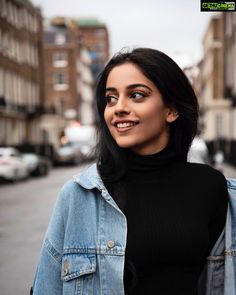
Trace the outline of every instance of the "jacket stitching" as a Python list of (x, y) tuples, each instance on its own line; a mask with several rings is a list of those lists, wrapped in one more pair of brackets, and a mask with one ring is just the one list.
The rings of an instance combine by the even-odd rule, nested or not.
[(114, 256), (121, 256), (125, 255), (125, 251), (124, 250), (120, 250), (112, 249), (114, 250), (102, 249), (93, 249), (75, 248), (66, 248), (63, 250), (63, 254), (102, 254)]
[(236, 250), (225, 250), (225, 255), (228, 256), (236, 256)]
[(61, 264), (62, 260), (62, 255), (55, 249), (47, 238), (46, 237), (44, 244), (46, 249), (51, 256), (57, 263)]

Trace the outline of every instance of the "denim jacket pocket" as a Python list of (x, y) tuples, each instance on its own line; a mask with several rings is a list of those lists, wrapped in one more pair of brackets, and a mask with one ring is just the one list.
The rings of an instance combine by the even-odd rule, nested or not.
[(63, 294), (75, 294), (79, 295), (82, 294), (86, 295), (88, 294), (92, 294), (94, 277), (94, 273), (96, 272), (96, 254), (81, 254), (75, 253), (77, 254), (64, 254), (62, 258), (62, 270), (61, 275), (63, 282)]

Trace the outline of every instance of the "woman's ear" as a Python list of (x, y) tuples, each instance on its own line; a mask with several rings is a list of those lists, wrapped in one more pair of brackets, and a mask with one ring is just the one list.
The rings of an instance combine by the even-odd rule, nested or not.
[(166, 120), (168, 123), (172, 123), (173, 122), (177, 119), (179, 115), (178, 111), (174, 108), (168, 108), (167, 117), (166, 115)]

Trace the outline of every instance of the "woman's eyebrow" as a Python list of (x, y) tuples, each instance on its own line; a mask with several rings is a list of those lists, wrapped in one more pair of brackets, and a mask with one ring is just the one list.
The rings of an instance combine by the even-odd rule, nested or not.
[[(152, 92), (152, 89), (146, 85), (141, 83), (137, 83), (135, 84), (128, 85), (126, 88), (129, 90), (132, 89), (139, 87), (143, 87), (146, 88), (150, 91)], [(118, 90), (114, 87), (110, 87), (106, 88), (105, 92), (112, 91), (112, 92), (116, 92)]]
[(146, 88), (152, 92), (152, 89), (146, 85), (141, 83), (136, 83), (138, 84), (132, 84), (127, 86), (127, 89), (133, 89), (138, 87), (142, 87)]
[(116, 92), (118, 90), (114, 87), (109, 87), (105, 89), (105, 92), (112, 91), (112, 92)]

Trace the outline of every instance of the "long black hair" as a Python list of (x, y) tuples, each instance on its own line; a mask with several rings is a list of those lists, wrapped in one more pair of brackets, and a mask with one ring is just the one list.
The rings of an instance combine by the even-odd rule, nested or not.
[(170, 140), (175, 150), (176, 155), (186, 160), (188, 151), (192, 141), (197, 132), (198, 112), (198, 102), (196, 96), (192, 87), (184, 73), (176, 63), (168, 56), (162, 52), (154, 49), (146, 48), (137, 48), (130, 51), (125, 50), (119, 52), (113, 56), (99, 76), (96, 89), (96, 97), (99, 120), (99, 128), (98, 126), (99, 137), (97, 149), (98, 163), (98, 169), (102, 179), (108, 183), (118, 183), (124, 174), (126, 167), (126, 155), (125, 150), (117, 145), (110, 133), (104, 118), (104, 111), (106, 106), (105, 93), (107, 79), (110, 72), (116, 66), (126, 63), (131, 63), (137, 66), (140, 70), (148, 79), (154, 83), (161, 93), (165, 105), (173, 107), (178, 113), (178, 117), (174, 122), (170, 124)]
[[(188, 151), (192, 141), (197, 131), (198, 111), (198, 104), (196, 96), (186, 76), (176, 63), (169, 57), (165, 54), (157, 50), (146, 48), (138, 48), (128, 52), (121, 51), (110, 60), (99, 77), (96, 91), (97, 107), (99, 119), (99, 140), (97, 148), (98, 164), (98, 170), (108, 190), (121, 210), (125, 210), (126, 196), (124, 185), (122, 177), (124, 176), (126, 169), (126, 153), (125, 149), (119, 147), (111, 135), (104, 119), (104, 111), (106, 106), (105, 93), (107, 79), (110, 72), (116, 66), (126, 63), (130, 63), (135, 64), (146, 77), (155, 84), (161, 93), (165, 105), (174, 108), (178, 113), (178, 118), (170, 124), (170, 134), (169, 141), (175, 150), (176, 155), (186, 161)], [(126, 291), (134, 287), (137, 279), (136, 270), (132, 262), (126, 259), (125, 261), (124, 282)]]

